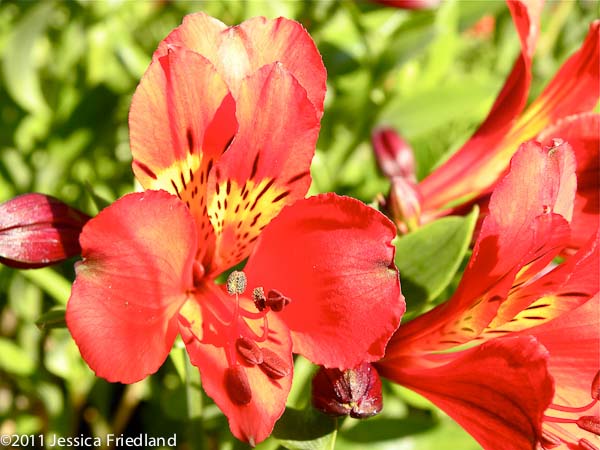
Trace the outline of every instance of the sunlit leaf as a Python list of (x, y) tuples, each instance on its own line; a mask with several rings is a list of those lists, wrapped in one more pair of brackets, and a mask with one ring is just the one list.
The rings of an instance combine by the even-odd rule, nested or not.
[(280, 420), (276, 423), (273, 435), (284, 447), (290, 450), (333, 450), (337, 433), (337, 420), (322, 414), (311, 408), (300, 410), (287, 408)]
[(4, 338), (0, 338), (0, 370), (2, 370), (16, 375), (25, 376), (31, 375), (35, 369), (35, 363), (29, 354), (28, 354), (11, 340)]

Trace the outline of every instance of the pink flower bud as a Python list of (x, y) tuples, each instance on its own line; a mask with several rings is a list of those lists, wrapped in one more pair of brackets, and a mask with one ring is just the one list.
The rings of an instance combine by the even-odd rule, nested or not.
[(382, 128), (375, 131), (372, 136), (372, 142), (378, 164), (384, 175), (389, 178), (396, 177), (402, 177), (408, 179), (409, 181), (416, 182), (414, 153), (410, 145), (406, 143), (394, 129), (390, 128)]
[(315, 408), (326, 414), (335, 416), (348, 415), (355, 418), (366, 418), (377, 414), (383, 409), (383, 403), (380, 378), (375, 368), (370, 364), (365, 362), (353, 369), (345, 370), (321, 368), (312, 380), (312, 403)]
[(79, 235), (84, 225), (90, 217), (53, 197), (37, 193), (29, 193), (14, 198), (0, 205), (0, 262), (6, 265), (17, 268), (36, 268), (51, 265), (80, 254)]
[(393, 220), (398, 227), (401, 234), (405, 234), (416, 229), (420, 226), (421, 204), (421, 196), (416, 183), (411, 182), (401, 177), (393, 177), (391, 180), (392, 183), (388, 200), (388, 208)]

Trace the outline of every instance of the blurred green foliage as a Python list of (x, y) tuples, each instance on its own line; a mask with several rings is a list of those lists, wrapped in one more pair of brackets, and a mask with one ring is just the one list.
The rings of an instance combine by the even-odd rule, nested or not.
[[(328, 89), (320, 139), (312, 169), (314, 182), (310, 192), (335, 191), (370, 202), (389, 188), (386, 180), (378, 173), (370, 145), (370, 133), (379, 124), (393, 125), (414, 145), (420, 179), (467, 138), (486, 115), (518, 52), (518, 41), (507, 9), (503, 1), (446, 1), (435, 11), (401, 11), (366, 2), (322, 0), (318, 1), (47, 1), (0, 1), (0, 202), (31, 190), (51, 194), (93, 215), (97, 212), (95, 196), (111, 201), (134, 189), (128, 140), (127, 116), (130, 98), (159, 41), (189, 13), (202, 10), (232, 25), (259, 14), (274, 18), (281, 15), (301, 21), (315, 39), (328, 71)], [(35, 326), (39, 318), (54, 307), (64, 308), (74, 275), (72, 261), (59, 267), (20, 272), (0, 266), (0, 434), (20, 433), (103, 436), (108, 433), (149, 434), (155, 436), (177, 435), (180, 448), (232, 449), (245, 447), (230, 436), (224, 417), (198, 387), (197, 373), (190, 366), (179, 343), (159, 373), (137, 384), (125, 387), (96, 378), (81, 358), (67, 330)], [(461, 429), (429, 403), (399, 387), (387, 385), (385, 413), (367, 421), (345, 420), (339, 426), (336, 449), (477, 449), (477, 444)], [(535, 61), (532, 96), (537, 94), (567, 56), (580, 45), (596, 13), (594, 1), (547, 2)], [(305, 407), (312, 367), (299, 359), (290, 406)], [(457, 281), (445, 280), (425, 295), (427, 301), (445, 299)], [(493, 17), (494, 28), (477, 32), (473, 27), (484, 15)], [(455, 271), (464, 253), (464, 235), (450, 259)], [(428, 254), (430, 242), (410, 244), (411, 254)], [(258, 447), (273, 450), (280, 444), (273, 437)]]

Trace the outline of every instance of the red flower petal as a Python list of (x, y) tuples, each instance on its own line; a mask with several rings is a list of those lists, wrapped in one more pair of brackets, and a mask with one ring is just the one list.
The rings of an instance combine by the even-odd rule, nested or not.
[(597, 293), (592, 298), (577, 308), (563, 314), (554, 320), (534, 328), (530, 328), (519, 333), (532, 335), (547, 348), (550, 354), (549, 369), (556, 383), (556, 391), (554, 403), (569, 406), (581, 406), (589, 403), (592, 399), (590, 393), (593, 379), (600, 368), (600, 308), (599, 297)]
[(542, 417), (553, 396), (553, 384), (547, 370), (548, 353), (533, 337), (525, 336), (496, 339), (461, 353), (446, 355), (450, 362), (439, 367), (418, 368), (409, 360), (385, 359), (376, 365), (380, 374), (425, 396), (451, 416), (481, 444), (484, 449), (497, 450), (500, 441), (503, 450), (514, 450), (535, 449), (540, 438)]
[(0, 263), (17, 268), (31, 268), (42, 267), (57, 263), (80, 254), (79, 235), (83, 226), (91, 218), (81, 212), (50, 196), (36, 193), (31, 193), (16, 197), (0, 205)]
[(177, 333), (176, 313), (186, 297), (185, 291), (192, 287), (192, 262), (197, 246), (195, 225), (185, 205), (174, 197), (162, 191), (147, 191), (127, 195), (102, 211), (85, 226), (81, 236), (83, 261), (76, 266), (77, 275), (67, 307), (66, 319), (68, 327), (83, 357), (96, 374), (110, 381), (135, 382), (156, 371), (167, 356)]
[[(227, 346), (235, 351), (232, 340), (237, 338), (215, 318), (209, 308), (203, 307), (204, 336), (199, 337), (183, 324), (190, 321), (186, 318), (180, 327), (192, 363), (200, 369), (203, 387), (206, 392), (215, 402), (228, 418), (231, 431), (237, 438), (254, 445), (266, 439), (271, 433), (277, 419), (282, 415), (291, 385), (293, 365), (291, 343), (289, 332), (279, 318), (271, 314), (268, 319), (269, 337), (266, 341), (258, 344), (261, 349), (270, 349), (289, 367), (289, 375), (278, 378), (268, 376), (260, 366), (246, 363), (238, 355), (233, 365), (228, 361)], [(236, 367), (244, 373), (247, 378), (242, 384), (239, 376), (229, 375), (231, 367)], [(204, 306), (211, 301), (209, 291), (203, 291), (200, 304)]]
[(494, 161), (497, 147), (511, 127), (515, 119), (525, 106), (531, 81), (531, 60), (539, 30), (539, 22), (543, 1), (531, 0), (527, 1), (509, 1), (508, 5), (521, 41), (521, 51), (510, 74), (486, 119), (469, 141), (448, 160), (420, 183), (420, 187), (424, 200), (423, 209), (437, 209), (449, 202), (473, 193), (479, 193), (495, 181), (505, 168), (510, 156), (518, 144), (527, 139), (523, 139), (510, 149), (511, 153), (505, 159), (505, 164), (499, 165)]
[(227, 152), (221, 158), (210, 176), (207, 193), (208, 197), (208, 213), (216, 234), (215, 260), (210, 270), (218, 273), (236, 264), (248, 256), (260, 232), (284, 206), (304, 197), (310, 183), (310, 162), (313, 156), (319, 129), (319, 122), (317, 112), (306, 96), (306, 92), (286, 69), (277, 63), (264, 67), (243, 81), (236, 103), (239, 131)]
[(390, 345), (388, 352), (401, 353), (437, 350), (452, 347), (476, 338), (485, 329), (498, 313), (498, 308), (506, 301), (513, 286), (521, 284), (540, 271), (556, 256), (569, 240), (569, 225), (560, 214), (570, 215), (575, 188), (574, 157), (567, 143), (551, 149), (543, 149), (538, 143), (530, 142), (523, 145), (512, 159), (510, 169), (506, 177), (497, 184), (489, 203), (489, 211), (475, 245), (472, 257), (456, 292), (449, 301), (401, 327)]
[(134, 173), (145, 189), (162, 189), (177, 196), (186, 202), (197, 222), (199, 235), (208, 243), (202, 246), (202, 251), (207, 251), (212, 237), (212, 228), (206, 216), (206, 185), (210, 169), (228, 146), (237, 128), (234, 104), (225, 83), (208, 60), (188, 50), (173, 47), (163, 56), (154, 60), (144, 75), (133, 97), (129, 120)]
[(363, 361), (372, 361), (381, 357), (388, 339), (398, 325), (405, 308), (397, 273), (393, 264), (394, 248), (390, 243), (395, 235), (395, 227), (382, 215), (354, 199), (328, 194), (302, 200), (283, 210), (264, 231), (245, 269), (249, 286), (262, 286), (265, 290), (276, 289), (292, 300), (279, 314), (292, 331), (295, 352), (302, 354), (314, 362), (328, 367), (351, 368)]
[(600, 142), (600, 115), (592, 113), (568, 116), (540, 134), (539, 140), (548, 146), (554, 138), (559, 138), (569, 143), (574, 150), (577, 163), (577, 190), (575, 201), (573, 219), (571, 223), (572, 236), (571, 241), (571, 246), (577, 248), (584, 244), (589, 236), (593, 234), (599, 223), (598, 216), (600, 209), (600, 158), (599, 154)]
[(175, 29), (160, 45), (154, 56), (165, 54), (169, 44), (182, 45), (206, 57), (212, 62), (227, 81), (232, 91), (236, 94), (243, 78), (264, 66), (280, 61), (307, 91), (308, 97), (318, 112), (318, 118), (322, 116), (326, 84), (326, 72), (320, 55), (310, 36), (299, 23), (283, 18), (272, 20), (261, 17), (252, 18), (235, 27), (228, 27), (203, 13), (187, 15), (181, 26)]

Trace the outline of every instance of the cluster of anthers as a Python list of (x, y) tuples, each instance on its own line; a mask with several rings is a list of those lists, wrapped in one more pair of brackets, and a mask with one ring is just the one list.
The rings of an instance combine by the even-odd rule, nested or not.
[[(247, 285), (247, 279), (243, 271), (232, 271), (228, 277), (226, 283), (227, 292), (231, 295), (236, 297), (235, 309), (231, 325), (235, 334), (235, 350), (230, 349), (228, 354), (229, 366), (226, 370), (224, 379), (227, 392), (232, 402), (239, 405), (246, 405), (251, 401), (252, 395), (247, 373), (245, 367), (258, 366), (270, 379), (277, 380), (290, 374), (292, 368), (274, 352), (268, 348), (257, 345), (266, 341), (269, 335), (269, 331), (267, 313), (271, 310), (277, 312), (282, 311), (284, 307), (290, 303), (291, 299), (285, 296), (275, 289), (269, 290), (266, 296), (262, 287), (258, 287), (253, 290), (254, 305), (258, 312), (248, 311), (241, 306), (239, 296), (245, 292)], [(244, 332), (239, 326), (246, 323), (244, 319), (263, 321), (262, 334), (257, 336), (248, 326), (244, 327), (248, 332)]]
[[(557, 417), (545, 415), (544, 420), (545, 424), (550, 428), (554, 428), (555, 424), (575, 424), (581, 429), (596, 435), (600, 437), (600, 417), (597, 415), (579, 415), (589, 411), (600, 401), (600, 371), (598, 371), (593, 379), (591, 387), (591, 402), (585, 405), (578, 407), (574, 407), (556, 404), (550, 404), (549, 409), (568, 415), (576, 415), (579, 417)], [(555, 434), (545, 429), (543, 435), (543, 442), (544, 448), (552, 448), (557, 446), (563, 444), (563, 440)], [(578, 443), (580, 449), (585, 450), (599, 450), (597, 446), (585, 438), (578, 438), (570, 435), (569, 438)], [(565, 433), (564, 428), (561, 428), (560, 432)]]

